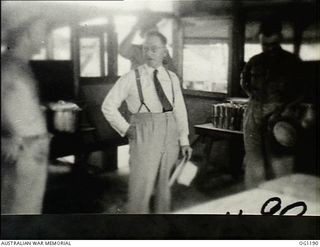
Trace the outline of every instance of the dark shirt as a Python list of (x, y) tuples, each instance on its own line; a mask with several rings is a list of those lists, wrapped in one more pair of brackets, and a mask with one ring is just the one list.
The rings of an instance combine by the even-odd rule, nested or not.
[(293, 54), (286, 51), (279, 47), (279, 49), (272, 54), (266, 53), (261, 53), (252, 57), (246, 65), (242, 74), (242, 85), (244, 89), (250, 93), (251, 99), (256, 100), (262, 103), (267, 103), (278, 102), (284, 103), (296, 100), (304, 94), (304, 86), (301, 63), (300, 59)]

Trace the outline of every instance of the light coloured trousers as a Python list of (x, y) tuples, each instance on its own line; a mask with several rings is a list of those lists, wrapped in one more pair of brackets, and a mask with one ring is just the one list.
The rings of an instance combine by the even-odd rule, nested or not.
[(170, 211), (171, 194), (169, 184), (169, 179), (172, 168), (178, 158), (179, 150), (178, 133), (175, 118), (171, 111), (163, 113), (138, 113), (131, 116), (131, 124), (135, 126), (136, 134), (134, 138), (129, 140), (130, 148), (130, 159), (129, 194), (128, 213), (150, 213), (150, 200), (153, 193), (155, 197), (155, 213), (165, 213)]
[(50, 137), (46, 134), (41, 136), (26, 137), (16, 140), (13, 138), (2, 138), (2, 144), (3, 146), (1, 154), (1, 214), (41, 214), (42, 212), (43, 200), (46, 187), (48, 164), (48, 157)]

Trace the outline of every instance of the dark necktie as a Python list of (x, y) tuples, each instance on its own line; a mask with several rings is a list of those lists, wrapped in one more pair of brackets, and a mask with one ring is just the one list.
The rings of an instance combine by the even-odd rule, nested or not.
[(165, 94), (157, 77), (158, 70), (154, 70), (154, 84), (160, 101), (163, 107), (163, 112), (170, 111), (174, 110), (171, 104)]

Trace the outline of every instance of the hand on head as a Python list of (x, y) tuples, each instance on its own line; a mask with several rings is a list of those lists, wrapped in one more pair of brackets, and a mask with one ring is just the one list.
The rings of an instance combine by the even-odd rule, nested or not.
[(158, 31), (157, 24), (161, 19), (161, 17), (157, 16), (148, 16), (150, 15), (143, 17), (142, 18), (138, 20), (137, 26), (140, 30), (140, 34), (143, 38), (143, 36), (146, 32), (151, 30)]

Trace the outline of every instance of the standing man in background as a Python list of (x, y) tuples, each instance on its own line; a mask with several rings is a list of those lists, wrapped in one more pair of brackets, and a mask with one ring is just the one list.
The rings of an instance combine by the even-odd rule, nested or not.
[(6, 16), (2, 21), (2, 28), (5, 35), (6, 47), (7, 48), (1, 56), (1, 140), (1, 214), (38, 214), (42, 213), (42, 207), (47, 177), (49, 140), (49, 136), (47, 131), (45, 118), (40, 107), (36, 83), (28, 63), (32, 56), (38, 52), (44, 39), (45, 29), (46, 23), (37, 16), (24, 15), (19, 12), (19, 16), (11, 13), (12, 17)]
[[(189, 133), (187, 113), (179, 81), (176, 74), (164, 68), (162, 63), (166, 53), (166, 39), (160, 32), (148, 32), (145, 36), (145, 41), (143, 45), (143, 56), (145, 63), (120, 78), (108, 94), (102, 105), (102, 111), (106, 118), (114, 129), (122, 136), (129, 137), (130, 153), (129, 202), (128, 209), (129, 213), (150, 213), (150, 200), (155, 188), (155, 213), (164, 213), (170, 210), (171, 195), (169, 185), (169, 176), (181, 149), (182, 155), (190, 159), (192, 151), (188, 138)], [(129, 110), (132, 114), (130, 124), (123, 118), (118, 109), (121, 105), (123, 101), (126, 101)]]
[(289, 108), (302, 100), (304, 92), (303, 87), (303, 82), (300, 78), (302, 72), (300, 59), (294, 55), (282, 49), (280, 45), (282, 36), (281, 33), (282, 27), (281, 22), (273, 18), (262, 21), (260, 28), (259, 37), (262, 47), (262, 53), (256, 55), (249, 60), (244, 69), (242, 74), (241, 85), (243, 89), (249, 97), (249, 102), (244, 121), (244, 131), (245, 157), (244, 161), (245, 169), (245, 182), (247, 187), (251, 188), (266, 180), (292, 173), (293, 167), (293, 160), (276, 159), (272, 152), (268, 129), (271, 119), (281, 115), (284, 110)]

